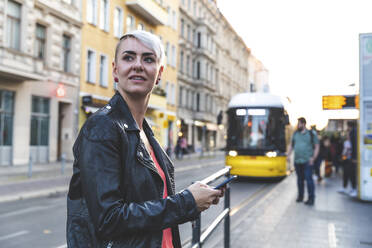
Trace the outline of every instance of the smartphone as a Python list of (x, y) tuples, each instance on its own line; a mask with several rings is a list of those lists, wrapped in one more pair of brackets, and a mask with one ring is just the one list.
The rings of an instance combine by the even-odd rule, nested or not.
[(232, 176), (228, 178), (213, 188), (215, 189), (219, 189), (227, 184), (232, 181), (238, 178), (237, 177), (235, 174), (234, 176)]

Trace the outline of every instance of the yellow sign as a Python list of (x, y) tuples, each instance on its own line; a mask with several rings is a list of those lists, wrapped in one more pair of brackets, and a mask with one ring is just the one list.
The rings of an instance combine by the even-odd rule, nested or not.
[(323, 96), (322, 99), (322, 103), (323, 109), (342, 109), (343, 105), (347, 104), (346, 103), (346, 98), (343, 96)]
[(166, 128), (164, 129), (168, 128), (168, 122), (169, 121), (165, 120), (163, 122), (163, 128)]
[(359, 109), (359, 95), (329, 95), (327, 96), (323, 96), (322, 99), (322, 106), (324, 110), (328, 110), (347, 109)]

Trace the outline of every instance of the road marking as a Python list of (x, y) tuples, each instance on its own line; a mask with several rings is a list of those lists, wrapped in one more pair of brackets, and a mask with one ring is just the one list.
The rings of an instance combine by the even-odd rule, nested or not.
[(234, 215), (243, 208), (251, 202), (256, 199), (259, 194), (265, 190), (269, 185), (270, 184), (265, 184), (257, 190), (254, 194), (250, 196), (239, 204), (239, 205), (232, 208), (230, 212), (230, 216), (232, 216)]
[(54, 208), (62, 204), (53, 204), (55, 205), (45, 206), (40, 206), (30, 207), (25, 209), (17, 210), (15, 211), (2, 214), (0, 214), (0, 218), (10, 217), (27, 213), (34, 212), (51, 208)]
[(184, 166), (179, 168), (175, 168), (175, 172), (182, 172), (195, 169), (199, 169), (205, 167), (215, 165), (222, 165), (226, 162), (224, 161), (213, 161), (211, 162), (210, 162), (202, 164), (195, 165), (189, 166)]
[(2, 241), (8, 239), (14, 238), (19, 236), (24, 235), (29, 233), (30, 232), (26, 230), (22, 230), (24, 231), (21, 231), (11, 234), (3, 236), (0, 236), (0, 241)]
[(55, 248), (67, 248), (67, 244), (62, 245)]
[(329, 248), (335, 248), (337, 247), (336, 240), (337, 242), (335, 230), (335, 225), (333, 223), (329, 223), (328, 226), (328, 234)]

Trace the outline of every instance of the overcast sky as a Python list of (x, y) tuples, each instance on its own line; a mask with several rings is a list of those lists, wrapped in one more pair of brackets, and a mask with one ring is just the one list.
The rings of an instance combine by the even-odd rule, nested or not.
[[(290, 97), (293, 103), (292, 114), (292, 120), (300, 116), (304, 116), (311, 122), (323, 127), (327, 118), (332, 113), (321, 110), (321, 95), (352, 94), (356, 92), (356, 88), (348, 86), (353, 83), (359, 86), (359, 33), (372, 33), (372, 0), (280, 0), (217, 0), (218, 6), (235, 30), (243, 39), (256, 57), (262, 61), (269, 71), (269, 83), (272, 93)], [(350, 116), (356, 116), (354, 111)]]

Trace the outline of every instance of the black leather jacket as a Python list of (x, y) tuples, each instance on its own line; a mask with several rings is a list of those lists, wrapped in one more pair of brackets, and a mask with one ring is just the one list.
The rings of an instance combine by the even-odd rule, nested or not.
[(130, 112), (126, 103), (119, 93), (116, 93), (108, 104), (88, 119), (81, 130), (73, 148), (74, 156), (73, 174), (70, 184), (67, 202), (67, 245), (74, 248), (83, 247), (144, 247), (148, 248), (157, 247), (161, 248), (162, 240), (162, 230), (171, 227), (174, 247), (181, 247), (178, 225), (196, 218), (199, 214), (192, 194), (187, 189), (175, 195), (174, 174), (174, 166), (154, 137), (152, 130), (144, 120), (143, 127), (158, 161), (166, 176), (167, 183), (168, 197), (163, 200), (163, 182), (152, 160), (139, 136), (139, 129)]

